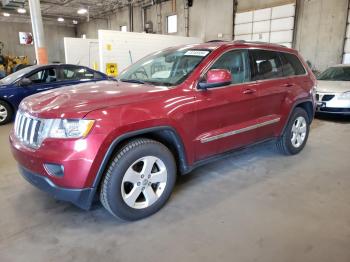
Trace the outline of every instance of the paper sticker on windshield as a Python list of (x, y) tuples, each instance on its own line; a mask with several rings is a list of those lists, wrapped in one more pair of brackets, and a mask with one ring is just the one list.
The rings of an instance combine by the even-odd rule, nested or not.
[(209, 52), (210, 51), (196, 50), (190, 50), (188, 51), (183, 55), (188, 56), (198, 56), (202, 57), (206, 56)]

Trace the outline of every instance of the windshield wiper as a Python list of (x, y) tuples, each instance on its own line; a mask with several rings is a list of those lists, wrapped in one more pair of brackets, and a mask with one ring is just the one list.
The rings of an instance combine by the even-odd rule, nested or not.
[(140, 80), (134, 79), (121, 79), (119, 80), (123, 82), (134, 83), (141, 84), (145, 84), (145, 82)]

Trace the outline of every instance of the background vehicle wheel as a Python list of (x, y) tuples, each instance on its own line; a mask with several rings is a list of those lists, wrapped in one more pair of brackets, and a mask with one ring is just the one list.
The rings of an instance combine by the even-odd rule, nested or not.
[(277, 141), (277, 147), (279, 151), (287, 155), (291, 155), (299, 153), (304, 147), (307, 141), (309, 133), (310, 123), (309, 118), (307, 113), (304, 109), (297, 107), (293, 112), (291, 117), (283, 134)]
[(169, 149), (162, 144), (153, 140), (140, 138), (131, 141), (124, 146), (116, 155), (108, 168), (102, 183), (100, 195), (100, 199), (104, 207), (113, 215), (124, 220), (136, 220), (144, 218), (153, 214), (162, 208), (170, 196), (176, 181), (176, 164), (173, 156)]
[(7, 103), (3, 101), (0, 101), (0, 125), (3, 125), (9, 123), (12, 119), (13, 115), (13, 111), (10, 105)]

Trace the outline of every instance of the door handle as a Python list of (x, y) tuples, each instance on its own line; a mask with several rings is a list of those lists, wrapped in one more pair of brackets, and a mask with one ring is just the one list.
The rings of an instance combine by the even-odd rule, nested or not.
[(283, 85), (285, 87), (293, 87), (294, 85), (295, 84), (288, 83)]
[(247, 89), (243, 91), (243, 94), (252, 94), (256, 92), (256, 90), (254, 89)]

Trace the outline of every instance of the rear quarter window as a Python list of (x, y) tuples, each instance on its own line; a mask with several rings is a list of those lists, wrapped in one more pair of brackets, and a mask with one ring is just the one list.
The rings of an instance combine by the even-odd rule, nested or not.
[(306, 74), (306, 71), (304, 67), (299, 59), (296, 55), (288, 53), (280, 53), (280, 55), (282, 63), (282, 67), (283, 75), (285, 76), (302, 75)]

